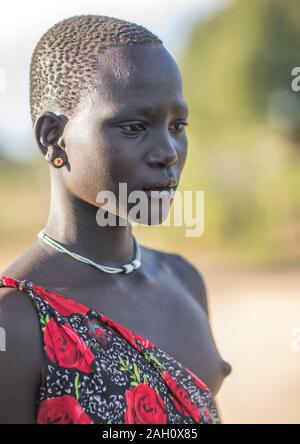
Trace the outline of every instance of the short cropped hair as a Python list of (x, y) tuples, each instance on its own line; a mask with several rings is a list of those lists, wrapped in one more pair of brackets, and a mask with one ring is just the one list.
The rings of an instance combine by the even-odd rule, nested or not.
[(106, 16), (92, 15), (79, 15), (62, 20), (53, 26), (41, 37), (34, 50), (30, 66), (30, 110), (33, 125), (41, 113), (45, 111), (52, 111), (58, 108), (71, 117), (80, 100), (82, 93), (92, 91), (96, 86), (96, 74), (99, 67), (98, 56), (106, 47), (119, 46), (127, 46), (135, 44), (141, 44), (164, 43), (157, 36), (142, 26), (123, 20)]

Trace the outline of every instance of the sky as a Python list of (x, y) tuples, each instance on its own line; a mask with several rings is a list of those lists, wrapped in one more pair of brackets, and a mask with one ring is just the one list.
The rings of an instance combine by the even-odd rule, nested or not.
[(176, 59), (182, 52), (194, 23), (207, 18), (219, 9), (227, 5), (230, 0), (152, 0), (151, 3), (138, 0), (63, 0), (52, 0), (46, 3), (35, 0), (10, 0), (1, 4), (0, 28), (0, 153), (17, 160), (26, 161), (31, 159), (35, 151), (29, 108), (29, 69), (31, 56), (35, 46), (42, 35), (55, 23), (70, 16), (81, 14), (95, 14), (112, 16), (134, 22), (144, 26), (160, 37), (163, 41), (165, 46)]

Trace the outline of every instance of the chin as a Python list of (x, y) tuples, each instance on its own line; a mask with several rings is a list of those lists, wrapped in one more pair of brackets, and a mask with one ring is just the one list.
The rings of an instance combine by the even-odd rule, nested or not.
[(166, 220), (170, 212), (170, 207), (171, 203), (164, 206), (161, 204), (156, 206), (149, 204), (147, 211), (143, 211), (139, 212), (136, 216), (134, 215), (129, 215), (128, 219), (135, 224), (139, 224), (147, 226), (151, 226), (160, 225)]

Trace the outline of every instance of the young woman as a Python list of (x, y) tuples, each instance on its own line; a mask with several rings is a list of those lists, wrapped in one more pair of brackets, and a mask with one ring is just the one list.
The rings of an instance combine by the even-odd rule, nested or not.
[(134, 204), (119, 204), (105, 213), (116, 217), (116, 224), (101, 226), (96, 222), (100, 206), (96, 198), (100, 191), (107, 190), (119, 197), (119, 183), (126, 183), (128, 194), (133, 191), (164, 189), (172, 202), (172, 189), (177, 187), (187, 154), (187, 140), (184, 127), (187, 123), (188, 109), (182, 95), (181, 75), (175, 61), (155, 35), (141, 26), (118, 19), (101, 16), (88, 15), (71, 17), (53, 26), (38, 42), (31, 61), (31, 112), (37, 144), (49, 167), (51, 180), (51, 199), (48, 223), (36, 241), (0, 275), (0, 324), (6, 333), (6, 351), (0, 354), (0, 423), (96, 423), (158, 424), (219, 423), (220, 419), (214, 398), (231, 366), (220, 357), (210, 329), (204, 282), (197, 269), (180, 255), (165, 253), (139, 245), (132, 233), (132, 224), (128, 215)]

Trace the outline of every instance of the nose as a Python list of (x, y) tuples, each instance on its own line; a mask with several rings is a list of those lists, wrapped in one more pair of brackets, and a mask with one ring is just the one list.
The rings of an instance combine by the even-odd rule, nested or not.
[(168, 167), (173, 165), (178, 162), (178, 154), (176, 150), (168, 138), (159, 141), (161, 143), (157, 143), (155, 148), (149, 150), (147, 158), (149, 165), (156, 167)]

